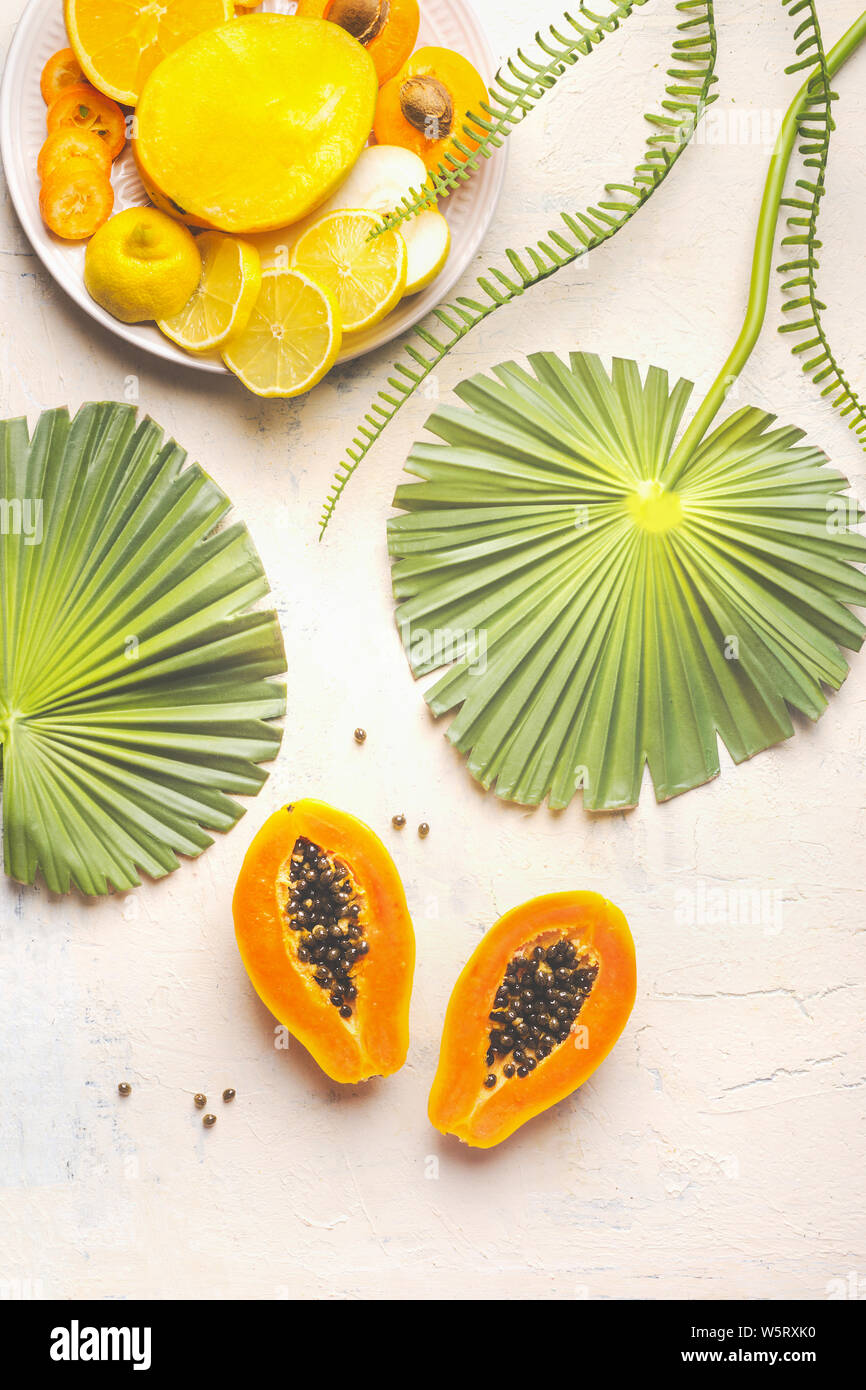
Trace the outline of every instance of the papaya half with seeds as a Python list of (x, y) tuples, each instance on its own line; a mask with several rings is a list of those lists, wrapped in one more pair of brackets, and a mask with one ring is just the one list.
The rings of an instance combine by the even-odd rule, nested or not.
[(329, 1077), (340, 1083), (353, 1083), (398, 1071), (405, 1061), (409, 1042), (408, 1016), (415, 960), (415, 937), (402, 884), (392, 859), (374, 832), (356, 818), (316, 800), (301, 800), (273, 814), (255, 837), (245, 857), (234, 893), (233, 912), (239, 952), (254, 988), (267, 1007), (309, 1051)]
[(433, 1126), (475, 1147), (488, 1148), (500, 1143), (527, 1121), (569, 1095), (591, 1075), (615, 1045), (631, 1013), (636, 993), (635, 945), (623, 913), (600, 895), (588, 892), (563, 892), (535, 898), (505, 914), (484, 936), (457, 981), (446, 1014), (438, 1067), (430, 1096), (428, 1113)]

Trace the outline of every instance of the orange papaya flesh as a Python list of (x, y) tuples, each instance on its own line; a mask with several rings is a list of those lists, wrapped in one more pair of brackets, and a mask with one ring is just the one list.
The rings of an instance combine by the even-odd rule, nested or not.
[(404, 1064), (408, 1048), (408, 1017), (415, 958), (414, 932), (402, 885), (394, 863), (375, 833), (354, 817), (316, 800), (301, 800), (273, 814), (253, 840), (242, 865), (233, 900), (236, 939), (245, 968), (261, 1000), (314, 1057), (326, 1074), (339, 1083), (354, 1083), (395, 1072)]
[(569, 1095), (593, 1073), (617, 1041), (631, 1013), (636, 993), (635, 949), (629, 927), (621, 911), (597, 893), (567, 892), (538, 897), (508, 912), (484, 936), (457, 981), (446, 1014), (438, 1066), (427, 1110), (433, 1126), (475, 1147), (488, 1148), (502, 1142), (526, 1122)]

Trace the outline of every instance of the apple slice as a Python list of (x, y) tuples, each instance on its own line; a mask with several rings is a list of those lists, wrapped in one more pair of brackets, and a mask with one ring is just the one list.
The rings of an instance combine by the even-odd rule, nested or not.
[(403, 296), (416, 293), (431, 283), (443, 268), (449, 256), (451, 242), (450, 227), (444, 216), (432, 208), (399, 225), (407, 246), (407, 280)]

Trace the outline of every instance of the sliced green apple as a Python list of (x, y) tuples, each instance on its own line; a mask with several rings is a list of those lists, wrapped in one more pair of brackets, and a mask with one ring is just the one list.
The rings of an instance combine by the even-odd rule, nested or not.
[(404, 295), (414, 294), (431, 283), (445, 265), (450, 251), (451, 240), (449, 224), (443, 215), (436, 210), (431, 209), (417, 215), (409, 221), (402, 224), (400, 229), (406, 241), (408, 255), (407, 268), (407, 280)]

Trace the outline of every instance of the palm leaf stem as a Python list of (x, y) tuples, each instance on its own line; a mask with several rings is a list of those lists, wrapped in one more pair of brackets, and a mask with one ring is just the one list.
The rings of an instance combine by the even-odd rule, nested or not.
[[(766, 312), (776, 232), (786, 176), (799, 132), (804, 104), (808, 101), (816, 83), (823, 79), (824, 69), (819, 64), (806, 80), (786, 112), (771, 158), (763, 195), (755, 242), (747, 310), (742, 329), (727, 359), (682, 436), (671, 459), (668, 486), (673, 487), (692, 458), (725, 400), (732, 383), (742, 371), (760, 335)], [(826, 56), (826, 72), (833, 77), (866, 37), (866, 12), (865, 10)]]

